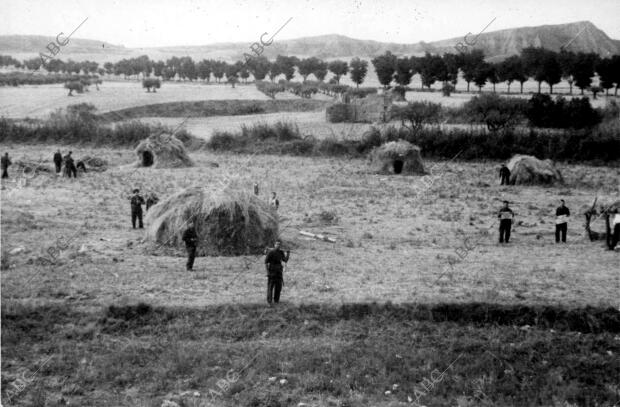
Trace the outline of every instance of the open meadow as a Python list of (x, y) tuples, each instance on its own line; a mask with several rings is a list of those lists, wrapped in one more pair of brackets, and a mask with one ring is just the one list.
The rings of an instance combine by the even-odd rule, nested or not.
[[(2, 249), (16, 254), (3, 256), (2, 289), (3, 323), (3, 384), (45, 365), (36, 375), (41, 379), (11, 401), (16, 405), (165, 406), (167, 401), (186, 406), (370, 405), (379, 406), (410, 405), (414, 397), (420, 405), (560, 405), (569, 398), (579, 405), (609, 405), (620, 390), (613, 374), (619, 371), (620, 335), (613, 311), (618, 309), (618, 256), (584, 237), (583, 212), (597, 195), (603, 203), (617, 198), (619, 168), (560, 164), (566, 183), (560, 187), (498, 186), (498, 162), (427, 161), (430, 177), (372, 174), (365, 160), (217, 154), (201, 151), (190, 154), (197, 167), (180, 169), (118, 169), (136, 159), (133, 151), (72, 147), (74, 157), (93, 155), (109, 161), (111, 169), (70, 179), (41, 174), (20, 185), (13, 178), (2, 182)], [(274, 309), (264, 305), (266, 279), (262, 256), (198, 257), (194, 272), (184, 271), (185, 253), (146, 242), (142, 231), (131, 228), (128, 196), (134, 187), (162, 198), (193, 184), (216, 189), (220, 180), (231, 180), (233, 187), (250, 190), (257, 181), (262, 200), (275, 190), (280, 198), (280, 234), (292, 254), (284, 276), (283, 303)], [(498, 245), (496, 212), (505, 198), (512, 203), (517, 218), (510, 245)], [(572, 211), (567, 244), (554, 243), (554, 208), (562, 197)], [(57, 146), (11, 146), (13, 158), (50, 156)], [(434, 369), (445, 370), (437, 389), (420, 399), (419, 385)], [(41, 261), (47, 250), (65, 239), (55, 266)], [(304, 238), (300, 229), (333, 237), (335, 243)], [(588, 372), (596, 378), (589, 384), (582, 376)], [(603, 230), (605, 225), (598, 219), (592, 229)], [(456, 256), (466, 248), (466, 258)]]

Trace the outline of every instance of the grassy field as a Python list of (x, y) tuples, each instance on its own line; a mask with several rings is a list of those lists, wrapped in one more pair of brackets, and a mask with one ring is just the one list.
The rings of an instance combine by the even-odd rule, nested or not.
[[(50, 355), (54, 357), (35, 375), (37, 379), (12, 400), (16, 405), (60, 405), (63, 399), (73, 405), (130, 405), (161, 406), (164, 400), (177, 400), (177, 405), (310, 406), (391, 406), (417, 403), (426, 406), (528, 405), (612, 405), (620, 396), (618, 385), (620, 341), (618, 256), (584, 237), (581, 213), (598, 194), (600, 203), (618, 199), (618, 168), (559, 165), (567, 184), (561, 187), (499, 187), (496, 162), (452, 163), (434, 168), (433, 185), (425, 190), (420, 177), (372, 175), (364, 161), (291, 157), (218, 155), (202, 152), (192, 154), (196, 168), (120, 170), (117, 166), (136, 159), (129, 150), (88, 150), (74, 147), (74, 158), (93, 154), (114, 164), (108, 172), (88, 174), (74, 181), (41, 174), (20, 188), (13, 178), (2, 182), (2, 229), (3, 268), (2, 277), (2, 382), (4, 390), (24, 372), (35, 372)], [(265, 275), (262, 256), (197, 258), (195, 273), (184, 272), (184, 252), (157, 249), (130, 227), (128, 195), (133, 187), (164, 197), (190, 184), (214, 188), (218, 181), (233, 175), (233, 187), (249, 189), (258, 181), (263, 199), (276, 190), (280, 198), (281, 236), (293, 253), (286, 271), (282, 305), (275, 310), (264, 306)], [(498, 245), (495, 214), (503, 199), (511, 200), (517, 221), (510, 245)], [(572, 212), (567, 245), (553, 243), (553, 215), (559, 199), (564, 198)], [(60, 251), (58, 265), (47, 266), (38, 259), (63, 236), (75, 239)], [(48, 156), (56, 147), (7, 146), (14, 158)], [(303, 238), (299, 229), (335, 237), (335, 244)], [(434, 368), (446, 374), (420, 397), (420, 382), (437, 377)], [(582, 310), (561, 317), (540, 307)], [(456, 254), (468, 246), (468, 254), (462, 261)], [(603, 231), (600, 219), (592, 227)], [(372, 306), (389, 302), (400, 305)]]

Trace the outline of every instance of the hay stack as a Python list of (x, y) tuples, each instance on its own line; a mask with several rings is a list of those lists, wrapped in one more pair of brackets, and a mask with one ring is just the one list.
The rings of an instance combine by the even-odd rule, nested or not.
[(372, 150), (370, 157), (370, 163), (374, 170), (380, 173), (385, 174), (426, 175), (419, 147), (403, 140), (399, 140), (386, 143)]
[(106, 171), (108, 168), (108, 163), (107, 161), (97, 157), (86, 156), (77, 161), (82, 161), (85, 165), (88, 171), (92, 171), (99, 172)]
[(563, 178), (560, 172), (555, 167), (554, 163), (550, 159), (540, 160), (533, 156), (523, 155), (516, 155), (511, 158), (507, 165), (511, 173), (510, 178), (510, 184), (537, 185), (548, 185), (558, 183), (563, 183)]
[(139, 144), (135, 151), (138, 156), (138, 162), (132, 165), (138, 167), (169, 168), (189, 167), (195, 165), (189, 157), (182, 142), (173, 135), (163, 133), (149, 136)]
[(267, 203), (252, 194), (238, 191), (226, 190), (213, 191), (200, 187), (192, 187), (181, 191), (150, 208), (147, 214), (146, 221), (149, 225), (147, 229), (147, 239), (162, 244), (184, 249), (185, 245), (181, 238), (190, 218), (194, 221), (199, 240), (197, 256), (225, 256), (251, 254), (262, 254), (265, 247), (272, 245), (278, 234), (278, 219)]

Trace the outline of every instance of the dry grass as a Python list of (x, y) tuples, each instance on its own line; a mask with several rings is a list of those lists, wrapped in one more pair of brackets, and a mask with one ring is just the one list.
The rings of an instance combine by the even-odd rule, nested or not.
[[(261, 198), (267, 200), (271, 190), (279, 192), (282, 236), (292, 249), (292, 258), (286, 276), (285, 299), (293, 302), (373, 301), (465, 302), (486, 300), (491, 289), (496, 303), (543, 303), (615, 305), (618, 285), (617, 256), (584, 239), (580, 211), (590, 205), (595, 194), (607, 202), (617, 198), (618, 168), (559, 165), (567, 184), (562, 187), (499, 187), (497, 175), (498, 163), (454, 163), (425, 190), (419, 177), (370, 175), (366, 162), (267, 156), (245, 157), (202, 153), (191, 155), (198, 166), (186, 169), (165, 169), (111, 170), (101, 173), (90, 173), (76, 181), (42, 175), (30, 181), (29, 186), (10, 192), (2, 190), (2, 222), (3, 248), (25, 247), (26, 251), (9, 259), (12, 266), (1, 278), (4, 289), (18, 299), (55, 299), (59, 294), (88, 296), (87, 304), (98, 305), (123, 297), (163, 304), (198, 305), (236, 301), (262, 302), (265, 279), (261, 257), (197, 259), (195, 275), (183, 272), (184, 261), (181, 257), (153, 256), (142, 242), (143, 235), (130, 229), (129, 193), (135, 186), (145, 193), (152, 191), (162, 198), (190, 185), (218, 185), (220, 180), (240, 174), (233, 184), (251, 191), (254, 181), (260, 184)], [(80, 233), (80, 241), (61, 253), (68, 263), (61, 272), (35, 268), (30, 262), (55, 241), (56, 236)], [(497, 246), (493, 221), (503, 198), (513, 202), (517, 223), (510, 246)], [(574, 215), (569, 225), (569, 244), (556, 246), (553, 240), (553, 215), (559, 199), (563, 197)], [(95, 155), (117, 165), (133, 161), (133, 152), (122, 150), (74, 150), (74, 156)], [(466, 236), (481, 240), (466, 258), (435, 282)], [(336, 213), (338, 224), (309, 226), (306, 221), (325, 211)], [(334, 236), (338, 244), (303, 239), (297, 232), (301, 229)], [(14, 157), (26, 154), (36, 157), (55, 151), (22, 146), (11, 150)], [(13, 218), (16, 210), (33, 214), (36, 228), (25, 228)], [(480, 231), (490, 227), (492, 234), (480, 237)], [(219, 169), (208, 166), (213, 160), (220, 164)], [(87, 252), (78, 255), (79, 246), (84, 245)], [(592, 228), (603, 229), (600, 219)], [(89, 228), (80, 228), (87, 220)], [(431, 169), (434, 161), (425, 163)]]

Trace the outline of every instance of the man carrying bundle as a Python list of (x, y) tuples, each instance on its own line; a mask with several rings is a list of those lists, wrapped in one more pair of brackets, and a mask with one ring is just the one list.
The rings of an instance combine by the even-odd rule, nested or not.
[(276, 240), (274, 249), (270, 250), (266, 255), (265, 262), (268, 277), (267, 298), (267, 302), (271, 305), (273, 299), (273, 303), (279, 303), (280, 295), (283, 283), (283, 269), (282, 262), (287, 263), (290, 255), (290, 249), (285, 252), (280, 249), (281, 244), (281, 240)]

